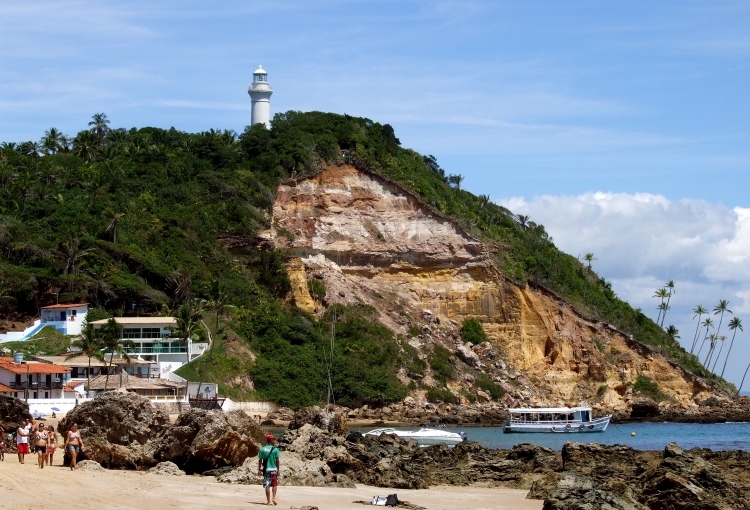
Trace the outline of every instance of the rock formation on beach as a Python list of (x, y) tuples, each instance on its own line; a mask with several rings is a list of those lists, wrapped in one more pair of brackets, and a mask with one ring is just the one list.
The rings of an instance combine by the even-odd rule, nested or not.
[(8, 433), (13, 432), (20, 424), (25, 419), (31, 419), (31, 415), (29, 412), (29, 404), (17, 398), (0, 395), (0, 426)]
[[(241, 411), (224, 412), (191, 409), (181, 414), (172, 426), (168, 415), (157, 405), (153, 405), (147, 398), (131, 393), (109, 392), (74, 409), (60, 422), (59, 433), (64, 437), (74, 423), (78, 424), (86, 448), (78, 455), (78, 460), (93, 460), (110, 469), (140, 469), (149, 468), (165, 462), (173, 462), (180, 468), (189, 472), (201, 472), (226, 466), (240, 466), (247, 458), (256, 456), (260, 447), (265, 441), (263, 431), (251, 418)], [(65, 465), (69, 465), (69, 455), (66, 451)]]

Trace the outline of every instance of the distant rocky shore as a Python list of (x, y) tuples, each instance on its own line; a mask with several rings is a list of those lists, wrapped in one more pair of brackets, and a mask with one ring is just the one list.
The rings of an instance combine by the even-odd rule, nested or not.
[[(380, 408), (372, 408), (368, 406), (352, 409), (338, 407), (338, 412), (345, 415), (348, 420), (378, 424), (402, 424), (409, 425), (439, 422), (451, 425), (501, 426), (506, 419), (505, 407), (529, 407), (529, 405), (514, 401), (499, 403), (453, 404), (435, 404), (427, 402), (419, 402), (408, 396), (403, 402)], [(744, 397), (732, 400), (723, 400), (713, 397), (691, 407), (685, 407), (664, 402), (659, 404), (649, 399), (638, 399), (625, 406), (613, 408), (596, 404), (592, 405), (595, 417), (612, 414), (612, 423), (653, 422), (708, 423), (741, 422), (750, 422), (750, 398)], [(295, 411), (282, 407), (279, 411), (268, 414), (263, 425), (272, 426), (278, 422), (286, 423), (294, 420)], [(561, 401), (548, 403), (536, 403), (535, 407), (558, 406), (567, 405)]]

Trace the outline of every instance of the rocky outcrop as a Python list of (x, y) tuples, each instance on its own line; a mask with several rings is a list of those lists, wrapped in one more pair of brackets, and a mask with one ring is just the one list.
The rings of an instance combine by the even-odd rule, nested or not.
[[(73, 424), (77, 424), (86, 449), (78, 455), (79, 460), (93, 460), (110, 469), (135, 469), (152, 466), (156, 463), (151, 455), (149, 442), (169, 427), (169, 417), (159, 406), (153, 406), (148, 399), (132, 393), (109, 392), (75, 408), (60, 421), (58, 431), (64, 439)], [(69, 455), (66, 451), (64, 459), (65, 465), (69, 465)]]
[(166, 461), (168, 462), (161, 462), (154, 467), (147, 471), (152, 474), (166, 476), (184, 476), (185, 472), (180, 469), (177, 465), (172, 462)]
[(31, 419), (28, 403), (14, 397), (8, 397), (0, 394), (0, 426), (8, 433), (15, 431), (24, 419)]
[(76, 463), (76, 469), (80, 471), (104, 472), (105, 470), (98, 462), (91, 460), (84, 460)]
[(247, 458), (256, 456), (260, 448), (258, 439), (263, 436), (262, 431), (252, 419), (240, 412), (224, 414), (221, 410), (208, 411), (200, 409), (191, 409), (178, 417), (176, 422), (157, 437), (150, 446), (153, 457), (157, 462), (171, 461), (189, 472), (201, 472), (226, 466), (241, 466)]
[(295, 430), (300, 428), (304, 425), (308, 424), (321, 429), (326, 430), (332, 435), (337, 436), (345, 436), (348, 431), (346, 409), (340, 408), (326, 412), (317, 406), (313, 406), (299, 409), (292, 418), (288, 426), (289, 430)]
[[(537, 285), (521, 286), (505, 277), (494, 265), (491, 253), (498, 250), (472, 237), (461, 225), (424, 204), (412, 193), (383, 177), (345, 165), (331, 165), (315, 176), (286, 182), (278, 187), (270, 229), (260, 235), (270, 243), (298, 255), (287, 263), (294, 284), (290, 298), (311, 312), (315, 309), (305, 282), (317, 277), (337, 303), (368, 303), (379, 309), (381, 322), (398, 334), (410, 337), (415, 329), (422, 332), (409, 343), (424, 355), (437, 343), (455, 353), (459, 376), (480, 370), (523, 405), (599, 399), (609, 409), (621, 408), (625, 417), (633, 400), (632, 385), (640, 374), (649, 377), (685, 412), (712, 395), (705, 383), (667, 359), (656, 350), (617, 330), (614, 326), (583, 316), (556, 294)], [(461, 343), (457, 327), (468, 317), (480, 320), (491, 344), (478, 349)], [(474, 390), (481, 400), (486, 398), (473, 388), (470, 378), (455, 379), (450, 388), (456, 395)], [(399, 377), (406, 385), (412, 381), (429, 386), (435, 384), (428, 374), (403, 374)]]

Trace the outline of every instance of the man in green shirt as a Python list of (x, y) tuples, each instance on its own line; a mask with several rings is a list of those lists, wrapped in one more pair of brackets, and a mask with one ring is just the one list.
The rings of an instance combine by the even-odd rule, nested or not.
[(258, 457), (258, 474), (264, 476), (263, 486), (265, 489), (267, 500), (267, 505), (277, 505), (276, 497), (280, 467), (280, 451), (275, 445), (275, 437), (270, 434), (266, 436), (267, 444), (261, 448)]

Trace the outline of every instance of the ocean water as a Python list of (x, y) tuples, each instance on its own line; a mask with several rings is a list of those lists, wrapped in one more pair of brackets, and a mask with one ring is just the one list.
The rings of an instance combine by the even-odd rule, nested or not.
[[(446, 427), (451, 432), (465, 431), (469, 439), (479, 443), (486, 447), (508, 449), (519, 443), (530, 443), (560, 450), (567, 441), (589, 443), (594, 442), (608, 445), (621, 444), (640, 450), (660, 450), (673, 441), (687, 449), (695, 447), (723, 450), (739, 449), (750, 451), (750, 421), (740, 423), (708, 424), (656, 423), (611, 424), (605, 432), (597, 433), (504, 433), (502, 427)], [(354, 428), (362, 433), (377, 427)], [(630, 436), (633, 431), (636, 435)]]

